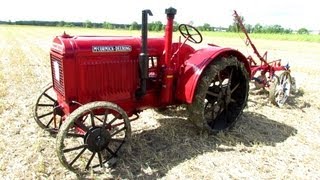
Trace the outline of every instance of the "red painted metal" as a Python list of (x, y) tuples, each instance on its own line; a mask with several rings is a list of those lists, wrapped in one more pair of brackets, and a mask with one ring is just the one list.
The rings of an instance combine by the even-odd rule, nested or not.
[(218, 47), (210, 47), (201, 49), (197, 51), (187, 44), (179, 42), (172, 42), (173, 22), (176, 10), (169, 8), (166, 12), (168, 21), (165, 31), (165, 37), (159, 38), (148, 38), (147, 42), (148, 66), (148, 78), (146, 84), (146, 93), (142, 96), (137, 96), (136, 93), (140, 86), (139, 54), (141, 53), (142, 45), (141, 37), (119, 36), (71, 36), (65, 33), (54, 38), (50, 53), (53, 85), (56, 92), (59, 104), (67, 116), (81, 105), (94, 101), (107, 101), (112, 102), (120, 106), (130, 116), (147, 108), (154, 107), (163, 107), (169, 105), (185, 103), (192, 103), (195, 89), (199, 77), (208, 64), (219, 57), (227, 55), (234, 55), (245, 64), (249, 72), (249, 65), (245, 57), (239, 52), (233, 49)]
[(167, 18), (167, 22), (165, 30), (165, 50), (164, 48), (165, 59), (163, 67), (164, 69), (164, 73), (162, 81), (163, 82), (161, 92), (161, 102), (164, 104), (170, 104), (172, 101), (173, 87), (173, 83), (174, 73), (171, 60), (172, 52), (172, 41), (173, 27), (173, 23), (174, 17), (176, 13), (176, 10), (172, 8), (168, 8), (170, 9), (166, 9)]
[(225, 48), (216, 46), (212, 46), (212, 47), (201, 49), (197, 51), (186, 61), (177, 85), (177, 89), (176, 96), (180, 101), (188, 103), (192, 103), (194, 95), (195, 90), (198, 82), (198, 80), (203, 71), (207, 66), (209, 64), (220, 57), (228, 56), (232, 55), (238, 58), (238, 60), (244, 63), (247, 70), (250, 74), (250, 68), (247, 62), (246, 57), (242, 55), (239, 51), (229, 48)]

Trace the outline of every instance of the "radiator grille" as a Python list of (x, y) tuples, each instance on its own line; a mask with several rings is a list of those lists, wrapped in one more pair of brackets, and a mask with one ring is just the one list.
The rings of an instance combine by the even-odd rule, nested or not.
[(62, 60), (56, 57), (52, 56), (51, 59), (51, 65), (52, 71), (53, 83), (55, 90), (59, 92), (60, 94), (64, 96), (65, 95), (64, 83), (63, 65)]

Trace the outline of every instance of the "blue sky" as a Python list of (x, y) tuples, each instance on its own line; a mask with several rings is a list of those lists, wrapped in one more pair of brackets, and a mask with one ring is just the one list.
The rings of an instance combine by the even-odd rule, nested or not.
[(165, 22), (166, 18), (164, 12), (165, 8), (172, 6), (178, 10), (175, 20), (179, 23), (188, 23), (191, 21), (196, 25), (202, 25), (207, 22), (213, 26), (219, 26), (226, 27), (232, 23), (232, 15), (234, 8), (239, 14), (244, 16), (245, 22), (253, 25), (257, 23), (268, 25), (279, 24), (286, 28), (298, 29), (304, 26), (310, 30), (320, 30), (320, 24), (319, 1), (313, 0), (269, 0), (265, 1), (243, 0), (221, 0), (217, 1), (209, 0), (160, 0), (115, 0), (111, 1), (105, 0), (80, 1), (66, 0), (54, 0), (50, 1), (32, 0), (5, 0), (1, 3), (0, 12), (0, 20), (10, 21), (23, 20), (31, 20), (84, 21), (88, 20), (95, 22), (130, 23), (136, 21), (140, 23), (141, 19), (141, 9), (151, 9), (154, 15), (149, 21), (160, 21)]

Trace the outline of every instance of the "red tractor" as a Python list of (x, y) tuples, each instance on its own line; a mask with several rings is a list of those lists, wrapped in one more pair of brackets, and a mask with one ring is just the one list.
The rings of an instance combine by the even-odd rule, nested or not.
[(52, 86), (48, 87), (40, 96), (36, 102), (34, 116), (36, 121), (40, 127), (57, 136), (57, 145), (56, 149), (60, 162), (71, 171), (78, 172), (96, 167), (101, 167), (118, 156), (120, 152), (129, 141), (131, 132), (130, 121), (137, 119), (140, 112), (149, 108), (163, 108), (168, 106), (186, 104), (190, 113), (189, 120), (202, 130), (214, 133), (229, 129), (238, 118), (247, 102), (250, 77), (250, 67), (245, 55), (234, 49), (208, 45), (208, 47), (196, 50), (185, 42), (200, 43), (203, 37), (196, 28), (186, 24), (180, 24), (179, 30), (185, 41), (171, 42), (174, 29), (173, 24), (176, 9), (170, 8), (165, 10), (167, 17), (164, 37), (158, 38), (148, 38), (148, 16), (152, 14), (150, 10), (142, 10), (142, 37), (118, 36), (71, 36), (65, 33), (54, 38), (50, 53), (50, 57), (52, 73)]

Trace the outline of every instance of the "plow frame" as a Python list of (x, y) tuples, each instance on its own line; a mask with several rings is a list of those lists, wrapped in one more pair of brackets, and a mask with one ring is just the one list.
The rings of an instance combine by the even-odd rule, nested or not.
[[(279, 59), (273, 60), (268, 62), (268, 51), (267, 51), (262, 55), (261, 55), (252, 41), (248, 34), (249, 34), (245, 27), (241, 18), (238, 14), (236, 10), (234, 10), (234, 12), (233, 16), (235, 19), (241, 30), (244, 34), (246, 38), (245, 41), (246, 46), (250, 46), (253, 50), (253, 52), (258, 58), (260, 62), (257, 62), (250, 54), (247, 58), (248, 61), (250, 66), (251, 74), (251, 79), (261, 84), (263, 84), (263, 88), (268, 87), (270, 86), (269, 82), (272, 80), (275, 75), (275, 72), (280, 71), (286, 71), (290, 72), (290, 68), (289, 64), (285, 65), (286, 66), (281, 65), (281, 59)], [(263, 76), (268, 72), (268, 76), (266, 82), (265, 80), (261, 81), (261, 79), (254, 77), (259, 70)]]

